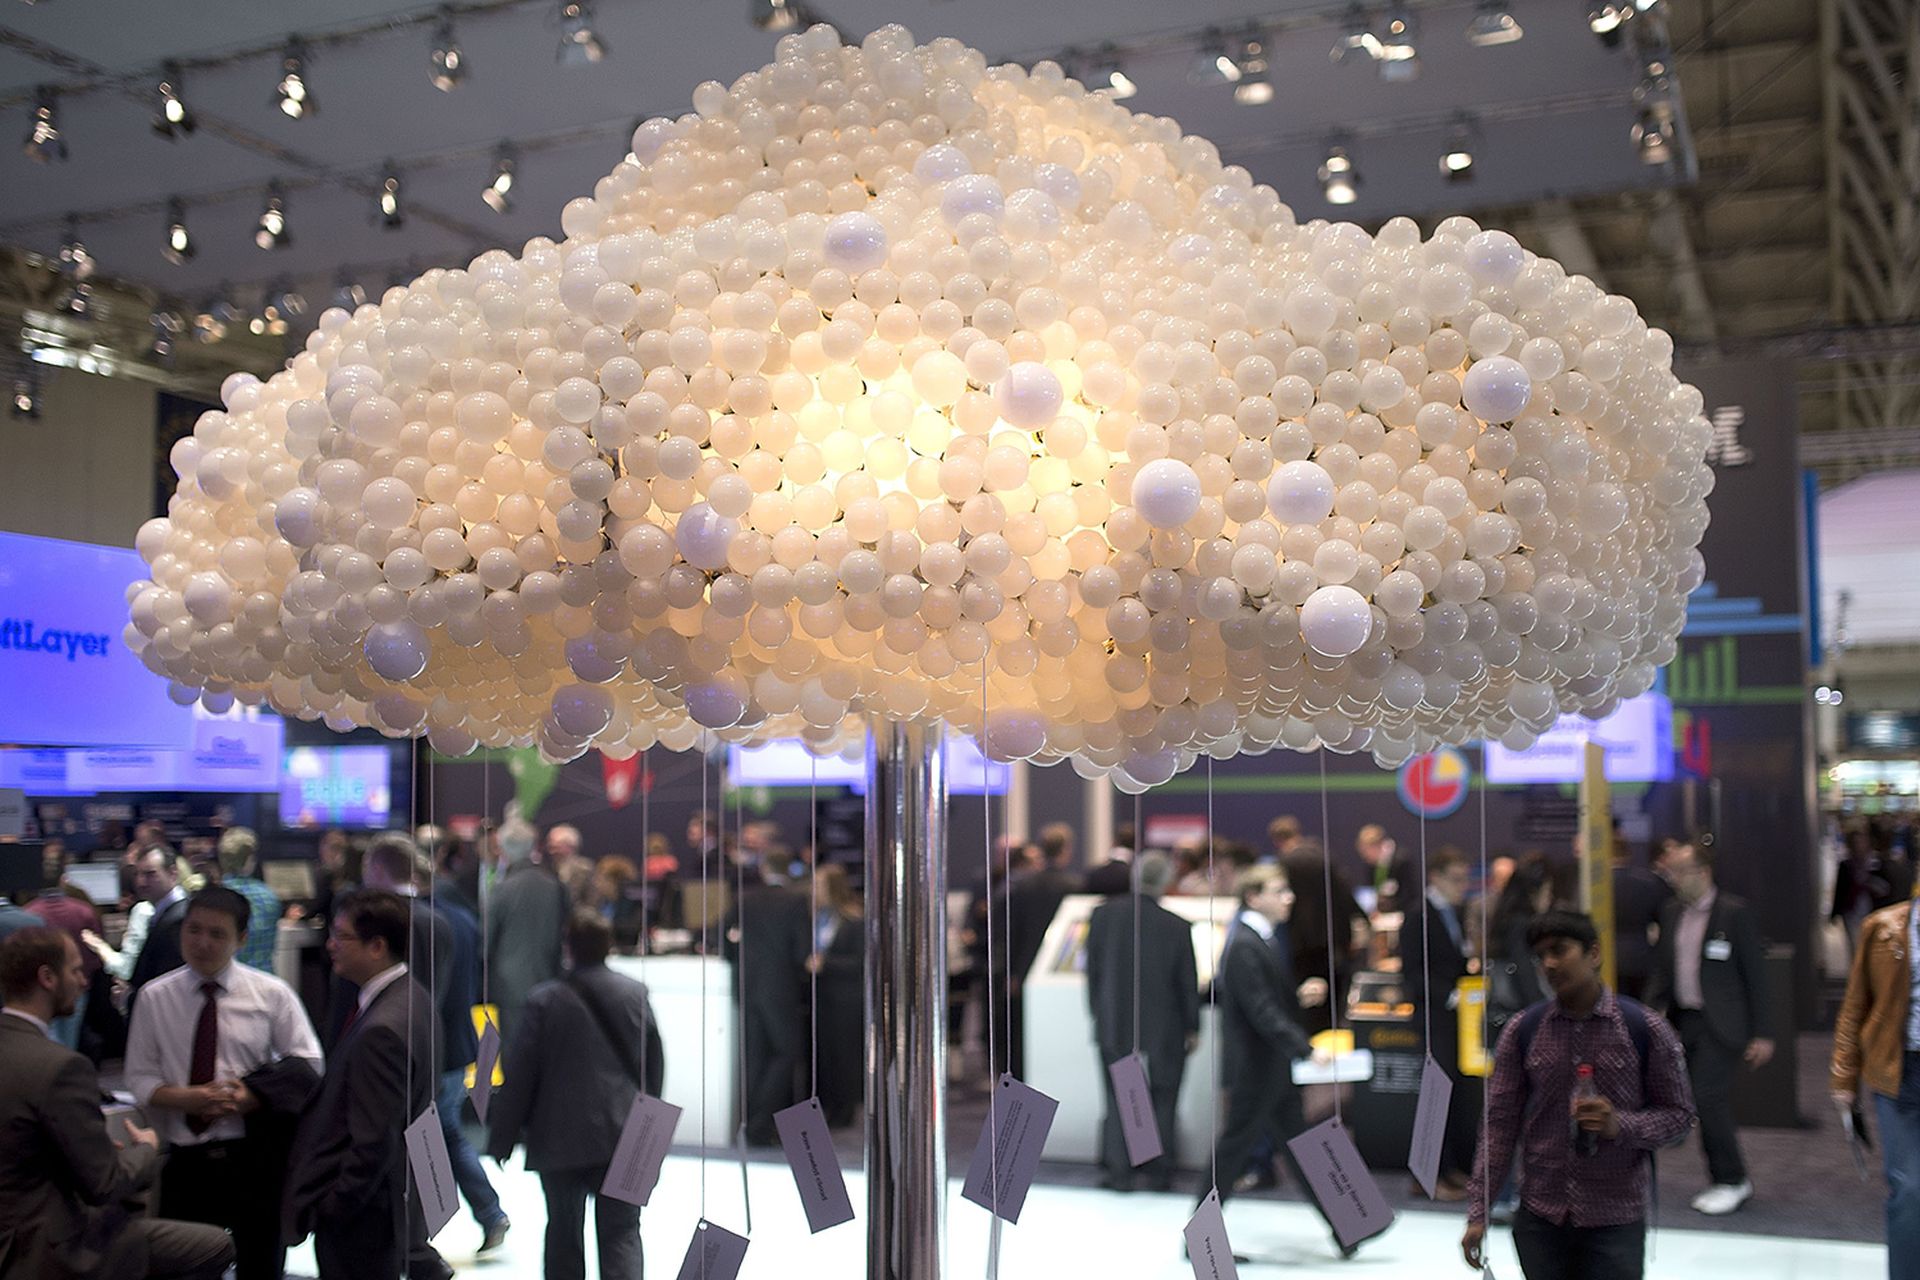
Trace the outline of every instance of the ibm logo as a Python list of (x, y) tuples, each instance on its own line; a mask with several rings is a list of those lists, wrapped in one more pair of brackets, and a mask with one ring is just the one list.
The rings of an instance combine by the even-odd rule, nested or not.
[(1753, 451), (1741, 443), (1740, 431), (1745, 421), (1745, 407), (1738, 405), (1716, 407), (1711, 413), (1712, 437), (1706, 452), (1706, 461), (1715, 466), (1734, 467), (1748, 465), (1753, 459)]

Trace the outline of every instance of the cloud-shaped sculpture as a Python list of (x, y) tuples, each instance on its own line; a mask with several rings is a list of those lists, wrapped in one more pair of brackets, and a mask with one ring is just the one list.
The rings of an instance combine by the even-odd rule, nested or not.
[(1207, 755), (1324, 745), (1394, 763), (1434, 744), (1491, 736), (1522, 746), (1566, 708), (1598, 713), (1649, 687), (1682, 625), (1711, 485), (1700, 396), (1670, 372), (1671, 341), (1620, 299), (1458, 216), (1424, 240), (1414, 223), (1301, 225), (1278, 196), (1169, 120), (1134, 113), (1042, 64), (1030, 71), (889, 26), (850, 48), (824, 27), (783, 38), (773, 65), (695, 94), (693, 114), (640, 126), (629, 157), (561, 217), (565, 235), (428, 274), (353, 313), (328, 311), (302, 353), (265, 383), (237, 374), (173, 456), (179, 492), (137, 539), (153, 579), (132, 589), (129, 640), (184, 700), (267, 702), (284, 713), (431, 737), (442, 749), (534, 742), (556, 757), (692, 744), (702, 728), (739, 742), (798, 735), (823, 752), (855, 741), (867, 717), (940, 717), (1005, 758), (1063, 759), (1136, 791)]

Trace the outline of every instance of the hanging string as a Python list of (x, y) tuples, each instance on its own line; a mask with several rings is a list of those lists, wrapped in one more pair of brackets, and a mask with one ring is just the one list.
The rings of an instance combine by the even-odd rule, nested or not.
[[(1220, 1067), (1220, 1043), (1222, 1036), (1218, 1012), (1218, 997), (1226, 948), (1222, 946), (1214, 966), (1213, 978), (1209, 985), (1212, 1032), (1210, 1036), (1210, 1075), (1211, 1103), (1209, 1109), (1210, 1131), (1210, 1173), (1213, 1192), (1218, 1193), (1218, 1143), (1219, 1111), (1222, 1086)], [(1215, 879), (1214, 794), (1214, 761), (1208, 756), (1206, 782), (1208, 918), (1210, 940), (1218, 936), (1215, 909), (1218, 887)]]
[(1425, 914), (1428, 875), (1427, 822), (1423, 804), (1419, 814), (1419, 867), (1420, 875), (1417, 899), (1409, 905), (1406, 888), (1401, 888), (1402, 930), (1403, 937), (1409, 913), (1417, 911), (1421, 914), (1422, 967), (1421, 1004), (1424, 1016), (1425, 1032), (1425, 1044), (1430, 1057), (1433, 1050), (1432, 1021), (1433, 1016), (1430, 981), (1431, 973), (1431, 929), (1428, 925)]
[(810, 1076), (813, 1096), (817, 1101), (819, 1094), (819, 972), (821, 964), (819, 910), (819, 857), (817, 814), (817, 758), (809, 752), (810, 779), (809, 784), (810, 823), (809, 830), (809, 886), (811, 938), (810, 989)]
[[(647, 960), (650, 949), (649, 907), (650, 827), (650, 747), (642, 750), (640, 758), (641, 818), (642, 824), (640, 922), (638, 942), (638, 959), (639, 981), (646, 988)], [(641, 1061), (643, 1074), (648, 1060), (649, 1036), (652, 1020), (650, 1014), (642, 1019), (641, 1038)]]
[(1130, 856), (1129, 873), (1133, 909), (1132, 982), (1132, 1050), (1135, 1055), (1139, 1055), (1141, 1042), (1140, 1023), (1142, 977), (1141, 972), (1142, 890), (1139, 878), (1140, 841), (1139, 830), (1140, 803), (1137, 794), (1134, 799), (1135, 822), (1134, 849)]
[[(414, 1064), (414, 1013), (415, 967), (414, 928), (417, 893), (409, 893), (406, 898), (408, 927), (406, 991), (408, 1032), (404, 1078), (403, 1113), (409, 1126), (414, 1122), (412, 1103), (412, 1083)], [(408, 834), (410, 839), (418, 833), (418, 737), (409, 740), (409, 777)], [(403, 1240), (411, 1240), (411, 1221), (412, 1195), (403, 1195)], [(409, 866), (408, 882), (411, 888), (413, 867)]]
[[(998, 1157), (999, 1144), (997, 1098), (1000, 1082), (996, 1074), (997, 1052), (993, 983), (995, 951), (993, 893), (992, 795), (989, 783), (990, 763), (987, 755), (988, 679), (987, 659), (983, 657), (981, 671), (981, 733), (983, 845), (983, 859), (986, 875), (985, 946), (985, 987), (989, 1108), (990, 1202), (995, 1208), (990, 1214), (989, 1249), (987, 1272), (990, 1280), (997, 1276), (1001, 1230), (998, 1209), (1001, 1191)], [(1010, 890), (1011, 862), (1003, 878), (1003, 890)], [(1010, 988), (1005, 1003), (1011, 1004)]]
[[(746, 847), (744, 841), (744, 792), (735, 785), (732, 789), (735, 803), (735, 903), (734, 914), (739, 937), (735, 950), (736, 1011), (744, 1024), (746, 987), (745, 978), (746, 957), (745, 930)], [(739, 1100), (739, 1112), (736, 1130), (736, 1150), (740, 1168), (746, 1233), (752, 1232), (751, 1199), (748, 1178), (746, 1129), (748, 1113), (748, 1087), (744, 1029), (743, 1024), (736, 1032), (736, 1052)], [(716, 768), (722, 771), (720, 811), (724, 816), (726, 804), (727, 781), (723, 754)]]
[[(1339, 1028), (1339, 1008), (1337, 972), (1338, 964), (1334, 925), (1334, 875), (1330, 841), (1326, 838), (1327, 788), (1325, 751), (1323, 747), (1317, 754), (1319, 763), (1323, 820), (1323, 864), (1328, 966), (1327, 995), (1331, 1030), (1337, 1034)], [(1333, 1090), (1334, 1119), (1337, 1128), (1343, 1124), (1340, 1084), (1336, 1078)]]
[(709, 806), (707, 739), (703, 732), (700, 742), (701, 822), (701, 847), (695, 851), (700, 867), (700, 953), (702, 965), (700, 1004), (700, 1219), (707, 1219), (708, 1165), (708, 1124), (709, 982), (704, 971), (709, 957), (709, 860), (705, 845), (711, 838), (718, 853), (718, 841), (710, 825), (714, 821)]
[[(1491, 1042), (1491, 988), (1490, 883), (1488, 875), (1488, 849), (1487, 780), (1485, 774), (1485, 749), (1483, 743), (1481, 775), (1478, 788), (1480, 869), (1481, 883), (1481, 936), (1483, 993), (1481, 1013), (1483, 1059), (1486, 1069), (1485, 1083), (1491, 1081), (1494, 1046)], [(1488, 1151), (1490, 1128), (1490, 1115), (1484, 1082), (1481, 1112), (1481, 1153)], [(1490, 1202), (1498, 1190), (1492, 1185), (1493, 1173), (1490, 1167), (1482, 1181), (1482, 1221), (1487, 1220)]]

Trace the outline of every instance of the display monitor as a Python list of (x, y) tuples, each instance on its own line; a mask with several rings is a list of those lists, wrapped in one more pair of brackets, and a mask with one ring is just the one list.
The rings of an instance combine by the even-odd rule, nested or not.
[(65, 873), (65, 881), (82, 891), (97, 906), (111, 909), (120, 899), (120, 868), (116, 862), (71, 863)]
[(1583, 745), (1592, 740), (1605, 750), (1605, 776), (1612, 782), (1670, 782), (1675, 769), (1671, 703), (1664, 694), (1650, 691), (1620, 704), (1612, 714), (1599, 721), (1573, 714), (1563, 715), (1533, 746), (1523, 751), (1512, 751), (1493, 739), (1485, 743), (1485, 772), (1488, 781), (1497, 784), (1578, 784), (1584, 772)]
[(300, 859), (278, 859), (265, 862), (261, 868), (261, 880), (284, 902), (307, 901), (317, 896), (313, 862)]
[[(846, 786), (863, 793), (866, 782), (865, 761), (833, 756), (815, 758), (798, 740), (778, 740), (759, 747), (728, 747), (728, 780), (734, 786)], [(953, 734), (943, 741), (949, 794), (1005, 794), (1010, 766), (987, 762), (971, 739)]]
[(383, 746), (298, 746), (286, 751), (281, 774), (279, 815), (282, 826), (299, 828), (340, 827), (379, 828), (387, 825), (391, 810), (391, 752)]

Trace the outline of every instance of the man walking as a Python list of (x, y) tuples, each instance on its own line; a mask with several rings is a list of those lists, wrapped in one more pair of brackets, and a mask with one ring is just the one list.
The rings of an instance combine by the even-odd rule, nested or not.
[(1771, 1060), (1775, 1045), (1769, 1037), (1764, 956), (1756, 921), (1746, 902), (1715, 888), (1712, 845), (1699, 843), (1686, 845), (1667, 865), (1676, 897), (1663, 911), (1648, 989), (1648, 1005), (1668, 1015), (1684, 1047), (1711, 1185), (1691, 1202), (1694, 1210), (1714, 1217), (1734, 1212), (1753, 1195), (1733, 1115), (1732, 1086), (1742, 1066), (1757, 1070)]
[(609, 924), (593, 911), (576, 911), (569, 919), (567, 945), (573, 968), (566, 980), (546, 983), (532, 991), (507, 1052), (508, 1077), (490, 1106), (489, 1154), (503, 1161), (524, 1141), (527, 1168), (540, 1175), (549, 1210), (544, 1259), (546, 1280), (582, 1280), (585, 1270), (583, 1235), (587, 1200), (594, 1198), (599, 1276), (604, 1280), (641, 1280), (642, 1260), (638, 1206), (599, 1194), (637, 1090), (657, 1097), (663, 1086), (664, 1056), (644, 986), (606, 967), (613, 939)]
[(322, 1061), (318, 1038), (296, 994), (282, 980), (236, 961), (249, 931), (249, 903), (232, 889), (215, 885), (190, 897), (180, 939), (186, 965), (152, 981), (133, 1017), (125, 1061), (126, 1084), (170, 1146), (159, 1195), (161, 1216), (214, 1225), (231, 1231), (237, 1252), (237, 1280), (279, 1280), (284, 1264), (278, 1206), (292, 1124), (318, 1087)]
[(127, 1207), (152, 1184), (157, 1167), (158, 1135), (124, 1120), (111, 1128), (102, 1122), (100, 1084), (89, 1060), (52, 1040), (50, 1023), (70, 1012), (86, 981), (80, 953), (70, 938), (52, 928), (29, 926), (10, 933), (0, 949), (0, 1149), (0, 1276), (7, 1280), (216, 1280), (234, 1259), (234, 1244), (216, 1227), (141, 1216)]
[(1498, 1044), (1487, 1104), (1487, 1137), (1476, 1158), (1462, 1251), (1469, 1268), (1484, 1268), (1487, 1200), (1519, 1155), (1520, 1205), (1513, 1222), (1514, 1241), (1526, 1280), (1642, 1280), (1651, 1152), (1683, 1139), (1693, 1122), (1693, 1108), (1679, 1039), (1667, 1022), (1641, 1005), (1615, 996), (1601, 981), (1601, 949), (1593, 921), (1583, 914), (1549, 910), (1530, 924), (1527, 939), (1555, 997), (1511, 1019)]
[(1878, 910), (1863, 920), (1846, 991), (1836, 1022), (1830, 1071), (1832, 1098), (1844, 1114), (1854, 1111), (1862, 1086), (1872, 1096), (1888, 1188), (1885, 1210), (1890, 1280), (1920, 1280), (1920, 1000), (1914, 999), (1914, 988), (1920, 985), (1920, 962), (1915, 961), (1920, 914), (1910, 901)]
[(567, 891), (550, 869), (533, 861), (537, 833), (518, 815), (510, 816), (500, 829), (497, 840), (508, 867), (500, 882), (493, 888), (487, 906), (487, 949), (491, 994), (498, 1011), (502, 1035), (512, 1038), (520, 1010), (532, 988), (560, 975), (563, 936), (568, 915)]
[(763, 1147), (779, 1145), (773, 1116), (799, 1100), (799, 1084), (806, 1046), (805, 1023), (808, 971), (814, 936), (808, 893), (787, 883), (776, 868), (757, 866), (746, 869), (750, 880), (729, 921), (723, 940), (723, 954), (734, 965), (745, 1101), (743, 1122), (747, 1144)]
[(244, 827), (234, 827), (222, 832), (217, 845), (217, 857), (221, 873), (220, 884), (245, 898), (250, 908), (250, 917), (245, 939), (237, 961), (265, 973), (273, 973), (279, 922), (284, 907), (278, 895), (257, 876), (259, 840), (255, 831)]
[(1408, 902), (1400, 939), (1400, 960), (1405, 989), (1415, 1005), (1415, 1025), (1431, 1028), (1428, 1052), (1454, 1083), (1434, 1199), (1453, 1203), (1465, 1198), (1479, 1127), (1481, 1096), (1478, 1079), (1464, 1075), (1459, 1062), (1458, 981), (1468, 974), (1468, 947), (1463, 909), (1471, 882), (1467, 859), (1457, 849), (1442, 848), (1428, 860), (1425, 898)]
[(1135, 895), (1111, 898), (1095, 909), (1090, 918), (1086, 950), (1087, 994), (1103, 1068), (1137, 1049), (1146, 1059), (1149, 1090), (1164, 1154), (1136, 1170), (1130, 1165), (1111, 1077), (1101, 1071), (1107, 1099), (1101, 1154), (1107, 1185), (1118, 1190), (1132, 1190), (1138, 1175), (1150, 1190), (1167, 1191), (1175, 1168), (1176, 1108), (1187, 1057), (1197, 1045), (1200, 1022), (1196, 963), (1190, 923), (1159, 905), (1172, 877), (1172, 864), (1164, 854), (1150, 851), (1137, 860)]

